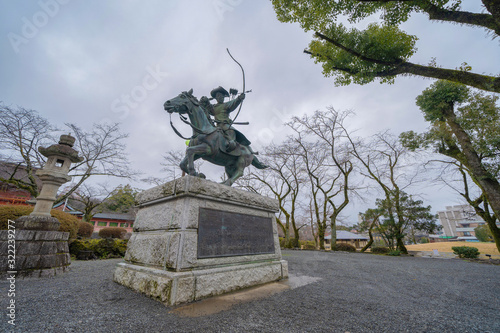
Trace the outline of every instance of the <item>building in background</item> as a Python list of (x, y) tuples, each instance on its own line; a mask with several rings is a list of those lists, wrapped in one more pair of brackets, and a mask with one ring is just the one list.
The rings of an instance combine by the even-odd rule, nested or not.
[[(353, 245), (356, 249), (360, 249), (364, 247), (368, 242), (369, 238), (363, 235), (350, 232), (343, 230), (336, 230), (337, 236), (337, 244), (341, 243), (345, 243)], [(325, 237), (325, 249), (331, 249), (331, 235), (329, 232)]]
[[(95, 213), (90, 222), (94, 227), (94, 233), (98, 233), (102, 229), (108, 227), (121, 227), (126, 229), (128, 233), (132, 233), (133, 229), (133, 225), (135, 218), (135, 212), (127, 213), (113, 213), (103, 212), (101, 213)], [(64, 202), (54, 205), (53, 209), (61, 210), (75, 216), (79, 219), (82, 219), (83, 213), (69, 205)]]
[[(34, 197), (27, 190), (19, 188), (12, 184), (6, 182), (0, 181), (0, 205), (7, 205), (11, 204), (18, 205), (29, 205), (29, 201), (34, 200)], [(0, 178), (7, 179), (12, 177), (21, 181), (31, 182), (27, 171), (24, 166), (3, 161), (0, 161)], [(33, 176), (40, 190), (42, 184), (40, 180), (37, 176)]]
[(454, 240), (463, 241), (478, 242), (478, 239), (476, 238), (474, 229), (479, 226), (485, 224), (485, 222), (481, 217), (477, 215), (472, 207), (468, 205), (456, 205), (454, 206), (447, 206), (445, 211), (438, 211), (438, 217), (443, 227), (443, 231), (446, 237)]

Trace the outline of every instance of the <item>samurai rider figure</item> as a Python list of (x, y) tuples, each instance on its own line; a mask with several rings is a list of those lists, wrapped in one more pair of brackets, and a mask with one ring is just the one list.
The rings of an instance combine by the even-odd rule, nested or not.
[[(215, 124), (219, 129), (221, 129), (226, 140), (226, 152), (232, 152), (237, 146), (237, 142), (243, 145), (248, 146), (252, 143), (240, 132), (236, 130), (232, 127), (233, 121), (229, 118), (229, 114), (237, 108), (245, 98), (244, 92), (234, 99), (224, 103), (224, 99), (231, 96), (223, 87), (219, 86), (211, 91), (210, 95), (218, 102), (212, 105), (207, 97), (203, 96), (200, 100), (200, 104), (207, 114), (207, 117), (212, 120), (209, 115), (213, 116)], [(237, 90), (233, 89), (229, 89), (233, 95), (237, 94)], [(250, 150), (252, 152), (251, 148), (249, 146)]]

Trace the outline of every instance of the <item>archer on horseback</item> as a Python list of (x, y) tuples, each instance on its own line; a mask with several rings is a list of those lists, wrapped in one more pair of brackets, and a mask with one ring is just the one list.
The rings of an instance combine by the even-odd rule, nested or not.
[[(201, 158), (217, 165), (224, 166), (228, 178), (222, 183), (230, 186), (243, 175), (244, 169), (250, 165), (260, 169), (266, 169), (268, 166), (260, 162), (250, 147), (250, 141), (240, 132), (232, 127), (232, 125), (248, 125), (248, 122), (235, 122), (241, 110), (242, 103), (246, 93), (252, 90), (245, 91), (245, 77), (243, 67), (232, 56), (227, 50), (232, 59), (240, 66), (243, 76), (243, 93), (224, 104), (224, 98), (238, 95), (237, 89), (230, 89), (230, 94), (222, 87), (215, 88), (211, 92), (212, 99), (217, 99), (217, 104), (211, 104), (210, 99), (205, 96), (198, 100), (193, 94), (193, 89), (181, 93), (176, 97), (164, 102), (164, 108), (169, 114), (178, 113), (182, 122), (188, 124), (192, 129), (193, 133), (190, 138), (185, 137), (178, 131), (170, 120), (171, 127), (179, 137), (189, 141), (185, 157), (180, 164), (180, 168), (187, 174), (204, 178), (203, 174), (197, 172), (193, 164), (196, 159)], [(238, 112), (231, 121), (228, 115), (239, 106)]]
[[(210, 96), (218, 102), (213, 105), (209, 103), (209, 99), (205, 96), (200, 99), (200, 105), (207, 111), (206, 113), (214, 117), (213, 122), (214, 120), (216, 126), (221, 130), (227, 142), (225, 146), (227, 154), (237, 148), (237, 142), (246, 146), (251, 144), (249, 140), (240, 132), (236, 130), (232, 127), (233, 121), (229, 118), (230, 113), (238, 107), (245, 98), (245, 94), (243, 93), (238, 96), (234, 99), (224, 103), (225, 98), (230, 96), (226, 89), (220, 86), (211, 91)], [(237, 90), (231, 89), (232, 93), (236, 94)], [(247, 124), (246, 122), (241, 124)]]

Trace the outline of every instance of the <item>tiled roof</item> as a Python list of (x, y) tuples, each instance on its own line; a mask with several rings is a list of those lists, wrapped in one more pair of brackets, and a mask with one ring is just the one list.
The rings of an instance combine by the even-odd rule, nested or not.
[[(347, 231), (341, 230), (337, 230), (337, 240), (341, 240), (345, 239), (348, 240), (352, 239), (361, 240), (368, 240), (368, 238), (362, 235), (352, 233)], [(331, 235), (327, 235), (329, 236), (325, 236), (325, 239), (331, 239)]]
[(120, 220), (133, 221), (135, 220), (135, 216), (133, 214), (127, 213), (98, 213), (94, 215), (93, 218), (108, 219)]

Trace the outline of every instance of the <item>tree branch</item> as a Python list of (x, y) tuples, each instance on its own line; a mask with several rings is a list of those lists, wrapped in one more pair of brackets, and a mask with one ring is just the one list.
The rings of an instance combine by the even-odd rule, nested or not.
[[(488, 29), (492, 30), (498, 35), (500, 35), (500, 27), (496, 21), (493, 15), (487, 14), (474, 13), (462, 11), (456, 11), (444, 9), (431, 3), (428, 1), (422, 1), (419, 5), (422, 10), (428, 14), (430, 20), (435, 20), (451, 22), (455, 22), (461, 24), (466, 24), (476, 26), (481, 26)], [(490, 12), (492, 11), (487, 8)]]
[(395, 66), (404, 62), (400, 58), (390, 62), (371, 58), (363, 55), (354, 50), (347, 47), (343, 45), (337, 41), (328, 37), (324, 35), (319, 32), (315, 32), (315, 36), (326, 41), (356, 57), (364, 61), (383, 65), (388, 66)]
[[(381, 77), (398, 76), (396, 75), (407, 74), (451, 81), (460, 83), (483, 90), (500, 93), (500, 77), (496, 77), (457, 70), (440, 68), (429, 66), (425, 66), (403, 61), (396, 64), (387, 65), (393, 67), (383, 71), (375, 72), (367, 72), (363, 74), (369, 76)], [(354, 76), (362, 73), (349, 68), (333, 67), (332, 65), (332, 69), (344, 72)], [(381, 61), (375, 60), (362, 56), (357, 56), (358, 53), (353, 50), (350, 52), (346, 50), (346, 51), (362, 60), (380, 64), (384, 64)], [(317, 57), (321, 57), (333, 61), (330, 57), (316, 53), (313, 53), (308, 50), (304, 50), (304, 53)], [(343, 51), (348, 48), (342, 46)], [(332, 44), (336, 46), (341, 44), (337, 43)]]

